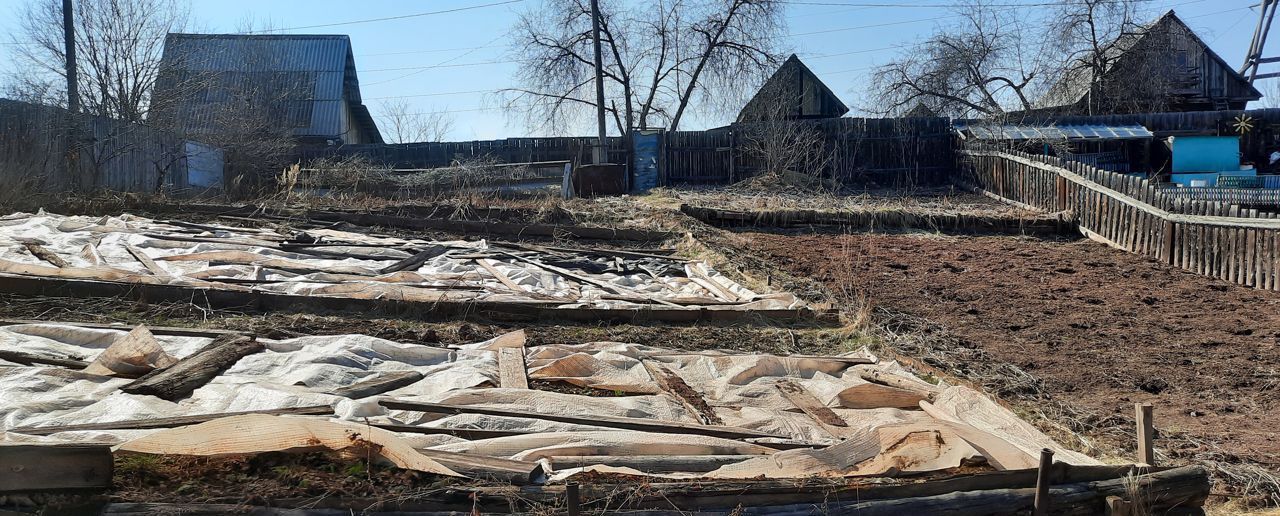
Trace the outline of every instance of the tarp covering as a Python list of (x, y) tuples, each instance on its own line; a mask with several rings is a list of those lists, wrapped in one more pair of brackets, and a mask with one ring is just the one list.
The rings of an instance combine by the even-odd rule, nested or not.
[[(1041, 448), (1055, 449), (1058, 460), (1074, 464), (1097, 464), (1095, 460), (1062, 447), (1011, 412), (969, 388), (923, 382), (893, 362), (878, 362), (864, 352), (828, 357), (790, 357), (721, 351), (691, 352), (612, 342), (524, 347), (518, 333), (453, 349), (399, 343), (362, 335), (320, 336), (261, 341), (266, 350), (248, 355), (184, 399), (173, 401), (120, 391), (132, 379), (0, 360), (0, 424), (4, 441), (106, 441), (136, 452), (181, 453), (208, 442), (255, 451), (295, 448), (306, 424), (276, 425), (258, 441), (245, 436), (201, 436), (175, 429), (12, 432), (14, 428), (116, 422), (180, 416), (325, 405), (335, 408), (333, 416), (254, 416), (317, 421), (345, 419), (356, 425), (380, 424), (512, 432), (508, 436), (479, 439), (397, 432), (377, 433), (392, 461), (432, 472), (437, 464), (406, 457), (400, 439), (413, 448), (531, 462), (566, 456), (703, 455), (759, 456), (706, 473), (662, 473), (669, 477), (790, 478), (820, 475), (879, 475), (942, 470), (983, 461), (1001, 470), (1033, 464)], [(0, 349), (41, 357), (94, 361), (119, 342), (149, 357), (188, 358), (213, 340), (205, 337), (153, 336), (152, 348), (143, 332), (50, 324), (0, 326)], [(566, 381), (595, 390), (597, 396), (518, 388), (500, 388), (498, 348), (514, 347), (525, 355), (529, 379)], [(764, 433), (812, 447), (778, 452), (769, 439), (714, 437), (687, 432), (677, 425), (698, 425), (706, 417), (689, 398), (700, 398), (722, 426)], [(380, 401), (440, 403), (458, 407), (587, 418), (580, 423), (548, 421), (539, 417), (466, 413), (454, 414), (386, 409)], [(391, 373), (414, 370), (424, 378), (369, 399), (349, 399), (332, 394), (335, 390)], [(642, 419), (671, 426), (660, 432), (611, 427), (604, 417)], [(683, 393), (658, 388), (650, 370), (662, 370), (678, 376), (689, 388)], [(309, 427), (328, 436), (323, 445), (334, 447), (348, 427)], [(816, 404), (805, 407), (778, 385), (794, 383)], [(866, 377), (887, 378), (904, 389), (866, 381)], [(834, 420), (814, 416), (823, 410), (834, 414)], [(913, 395), (917, 406), (900, 403)]]
[(1066, 140), (1117, 140), (1154, 138), (1154, 133), (1140, 125), (1122, 125), (1118, 126), (1096, 125), (1062, 125), (1030, 126), (1006, 124), (988, 124), (984, 123), (968, 124), (957, 121), (954, 128), (963, 135), (979, 140), (1002, 140), (1006, 141), (1035, 140), (1055, 141)]
[(63, 216), (43, 213), (16, 213), (0, 218), (0, 275), (182, 286), (246, 292), (435, 303), (476, 301), (533, 305), (554, 308), (602, 308), (627, 310), (655, 306), (668, 310), (766, 310), (799, 308), (804, 304), (788, 293), (758, 294), (723, 276), (704, 263), (664, 257), (552, 250), (523, 244), (496, 245), (486, 241), (430, 241), (384, 237), (329, 229), (313, 230), (302, 235), (282, 234), (274, 230), (160, 221), (125, 214), (117, 217)]

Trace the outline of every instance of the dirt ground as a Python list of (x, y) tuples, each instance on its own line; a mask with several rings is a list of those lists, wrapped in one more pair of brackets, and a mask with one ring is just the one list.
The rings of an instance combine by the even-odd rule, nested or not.
[(781, 234), (743, 233), (754, 248), (794, 274), (813, 277), (838, 294), (843, 293), (879, 308), (916, 315), (940, 325), (959, 339), (1042, 379), (1049, 395), (1069, 402), (1113, 424), (1131, 421), (1134, 402), (1154, 403), (1158, 432), (1186, 439), (1158, 441), (1158, 447), (1176, 446), (1167, 452), (1184, 458), (1221, 451), (1280, 471), (1280, 414), (1275, 411), (1280, 390), (1280, 294), (1258, 291), (1186, 272), (1086, 240), (1052, 241), (1012, 237), (957, 237), (905, 234)]

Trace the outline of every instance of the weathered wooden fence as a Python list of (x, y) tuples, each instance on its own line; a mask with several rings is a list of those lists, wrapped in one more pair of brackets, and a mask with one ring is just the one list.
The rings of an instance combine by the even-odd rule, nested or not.
[(790, 158), (777, 155), (792, 152), (807, 152), (810, 161), (819, 163), (817, 172), (828, 178), (844, 181), (869, 181), (888, 186), (904, 186), (947, 182), (953, 165), (953, 138), (949, 118), (910, 118), (890, 119), (836, 118), (819, 120), (743, 123), (705, 131), (679, 131), (664, 133), (662, 166), (667, 184), (691, 183), (720, 184), (730, 183), (770, 171), (772, 165)]
[[(455, 164), (478, 160), (491, 160), (503, 163), (517, 163), (559, 161), (570, 161), (574, 163), (589, 163), (594, 139), (586, 137), (550, 137), (546, 138), (511, 138), (499, 140), (487, 140), (448, 142), (434, 142), (395, 144), (357, 144), (332, 147), (308, 147), (299, 149), (299, 158), (305, 163), (318, 158), (340, 158), (356, 156), (364, 157), (372, 162), (393, 168), (414, 169), (447, 167)], [(619, 163), (626, 163), (627, 149), (625, 138), (611, 137), (606, 140), (610, 160)]]
[[(221, 175), (221, 151), (210, 147), (191, 143), (166, 132), (142, 125), (82, 114), (71, 117), (67, 111), (57, 107), (0, 99), (0, 180), (13, 191), (58, 192), (76, 189), (101, 189), (129, 192), (152, 193), (165, 189), (180, 191), (196, 186), (189, 181), (189, 167), (201, 168), (199, 176)], [(74, 152), (74, 166), (68, 167), (68, 149)], [(198, 148), (201, 156), (188, 156)], [(206, 170), (216, 165), (217, 170)]]
[(1072, 214), (1082, 231), (1115, 247), (1165, 262), (1190, 271), (1261, 289), (1280, 290), (1280, 221), (1275, 214), (1222, 203), (1173, 198), (1143, 178), (1101, 170), (1084, 164), (1049, 157), (1013, 152), (962, 150), (958, 153), (957, 181), (1037, 210), (1064, 211)]

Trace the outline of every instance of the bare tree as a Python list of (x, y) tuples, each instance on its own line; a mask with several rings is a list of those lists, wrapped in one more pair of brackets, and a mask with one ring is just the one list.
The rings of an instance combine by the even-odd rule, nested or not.
[[(1142, 0), (1080, 0), (1062, 4), (1053, 15), (1059, 29), (1051, 41), (1057, 54), (1064, 58), (1056, 68), (1055, 81), (1085, 93), (1085, 113), (1155, 111), (1167, 107), (1170, 92), (1176, 83), (1182, 80), (1192, 66), (1193, 56), (1185, 55), (1187, 48), (1181, 48), (1191, 35), (1152, 31), (1146, 23), (1150, 16)], [(1121, 68), (1126, 79), (1121, 83), (1108, 80)], [(1187, 69), (1177, 70), (1179, 58), (1185, 62)]]
[(1015, 11), (987, 6), (983, 1), (977, 1), (958, 8), (961, 21), (957, 24), (938, 27), (934, 34), (923, 41), (906, 49), (895, 59), (875, 70), (870, 80), (875, 110), (885, 114), (899, 115), (922, 104), (934, 113), (960, 117), (993, 115), (1016, 109), (1032, 108), (1033, 91), (1043, 72), (1043, 65), (1038, 48), (1023, 38), (1024, 26)]
[[(600, 2), (602, 47), (607, 106), (617, 132), (660, 125), (676, 131), (694, 107), (743, 97), (754, 76), (762, 77), (781, 61), (777, 47), (783, 33), (782, 0), (663, 0), (633, 4), (604, 0)], [(515, 50), (522, 63), (516, 77), (523, 86), (506, 90), (507, 106), (523, 112), (529, 124), (569, 122), (580, 119), (595, 107), (596, 99), (591, 86), (594, 76), (589, 0), (549, 0), (540, 8), (523, 13), (512, 32)]]
[[(95, 0), (75, 2), (76, 48), (79, 72), (79, 90), (81, 103), (87, 113), (133, 122), (143, 121), (148, 110), (166, 34), (183, 30), (188, 20), (188, 6), (181, 0)], [(24, 9), (18, 31), (12, 34), (18, 69), (29, 71), (16, 78), (10, 89), (22, 99), (65, 106), (65, 83), (62, 3), (57, 0), (33, 0)]]
[(452, 130), (456, 121), (456, 117), (447, 111), (414, 112), (409, 104), (402, 99), (390, 99), (379, 103), (384, 134), (391, 143), (432, 142), (443, 141)]

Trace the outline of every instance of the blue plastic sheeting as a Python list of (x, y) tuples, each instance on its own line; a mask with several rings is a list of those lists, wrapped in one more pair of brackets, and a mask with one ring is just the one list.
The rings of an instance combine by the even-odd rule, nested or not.
[(1172, 173), (1182, 173), (1232, 171), (1240, 170), (1240, 145), (1238, 136), (1178, 136), (1171, 138), (1172, 150)]
[(1112, 126), (1100, 125), (1026, 126), (1017, 125), (995, 124), (968, 125), (958, 122), (954, 125), (958, 131), (978, 140), (1003, 140), (1007, 141), (1036, 140), (1116, 140), (1153, 138), (1154, 133), (1140, 125)]

